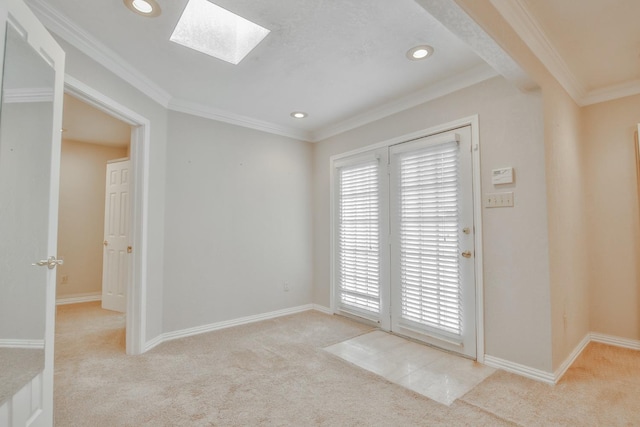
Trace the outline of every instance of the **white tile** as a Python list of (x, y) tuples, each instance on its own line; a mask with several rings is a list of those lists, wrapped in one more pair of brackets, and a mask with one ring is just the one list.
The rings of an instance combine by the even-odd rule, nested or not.
[(464, 358), (457, 356), (380, 331), (375, 331), (326, 348), (325, 350), (356, 365), (445, 405), (449, 405), (466, 393), (494, 372), (495, 370)]

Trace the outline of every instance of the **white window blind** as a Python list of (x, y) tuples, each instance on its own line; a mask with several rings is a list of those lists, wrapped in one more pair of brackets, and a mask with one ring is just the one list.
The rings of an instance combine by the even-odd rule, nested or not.
[(459, 162), (459, 144), (453, 141), (399, 154), (398, 165), (399, 180), (398, 184), (399, 210), (398, 214), (400, 239), (401, 322), (407, 326), (420, 329), (433, 329), (446, 335), (460, 336), (462, 320), (461, 305), (461, 284), (459, 268), (459, 243), (458, 238), (459, 216), (459, 191), (458, 184)]
[(353, 165), (339, 167), (338, 172), (338, 236), (337, 276), (340, 308), (361, 313), (378, 314), (380, 309), (380, 247), (379, 164), (377, 159)]

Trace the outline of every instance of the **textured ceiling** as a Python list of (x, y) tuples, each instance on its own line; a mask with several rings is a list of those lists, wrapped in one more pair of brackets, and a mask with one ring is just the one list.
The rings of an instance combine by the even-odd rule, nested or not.
[[(158, 18), (147, 18), (131, 13), (120, 0), (28, 0), (31, 6), (43, 5), (68, 24), (93, 38), (124, 60), (150, 83), (167, 92), (171, 98), (170, 104), (186, 104), (306, 132), (316, 132), (386, 104), (391, 103), (459, 75), (468, 76), (471, 69), (482, 69), (486, 75), (487, 66), (476, 54), (413, 0), (262, 0), (217, 0), (216, 4), (272, 30), (268, 37), (238, 65), (232, 65), (168, 41), (187, 0), (158, 0), (163, 12)], [(433, 57), (424, 61), (409, 61), (405, 56), (407, 49), (419, 44), (430, 44), (436, 49)], [(306, 120), (296, 120), (289, 116), (292, 111), (304, 111), (310, 114)]]

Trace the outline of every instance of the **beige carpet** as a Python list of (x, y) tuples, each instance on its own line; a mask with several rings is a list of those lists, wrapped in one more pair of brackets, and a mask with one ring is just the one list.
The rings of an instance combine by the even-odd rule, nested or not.
[[(289, 426), (325, 425), (330, 426), (429, 426), (446, 425), (465, 426), (538, 425), (639, 425), (640, 415), (629, 403), (638, 402), (638, 353), (622, 351), (623, 372), (612, 366), (609, 373), (592, 372), (592, 366), (601, 367), (603, 360), (613, 354), (617, 364), (620, 351), (601, 346), (591, 346), (562, 384), (554, 388), (499, 371), (449, 407), (398, 386), (326, 352), (322, 348), (370, 331), (368, 327), (340, 317), (309, 312), (168, 342), (141, 356), (124, 356), (124, 316), (101, 310), (96, 303), (59, 307), (56, 348), (55, 395), (55, 421), (57, 426), (242, 426), (268, 425)], [(611, 395), (606, 401), (602, 394)]]

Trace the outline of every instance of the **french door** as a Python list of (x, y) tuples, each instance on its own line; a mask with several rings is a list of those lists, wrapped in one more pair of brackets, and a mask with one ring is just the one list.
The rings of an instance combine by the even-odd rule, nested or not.
[(467, 126), (448, 132), (415, 140), (335, 161), (335, 269), (335, 306), (340, 311), (378, 322), (383, 329), (414, 338), (472, 358), (476, 357), (476, 319), (472, 169), (471, 146), (471, 127)]

